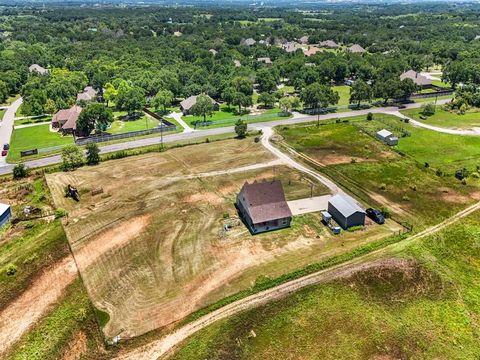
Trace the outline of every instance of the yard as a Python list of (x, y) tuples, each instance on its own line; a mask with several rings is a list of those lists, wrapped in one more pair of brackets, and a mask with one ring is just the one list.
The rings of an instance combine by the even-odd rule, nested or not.
[[(402, 124), (397, 117), (376, 115), (376, 121), (366, 121), (363, 117), (348, 119), (350, 123), (331, 124), (318, 127), (313, 125), (284, 127), (279, 130), (288, 145), (314, 160), (318, 169), (365, 201), (390, 210), (398, 218), (422, 228), (427, 224), (438, 222), (474, 201), (478, 198), (478, 181), (470, 178), (469, 185), (463, 185), (452, 176), (453, 170), (467, 163), (478, 163), (471, 158), (479, 159), (480, 151), (480, 138), (470, 137), (456, 137)], [(385, 128), (395, 131), (402, 126), (411, 132), (411, 137), (401, 137), (397, 149), (409, 156), (402, 156), (368, 134), (374, 134), (378, 129)], [(435, 174), (435, 166), (451, 170), (450, 176), (440, 177)], [(432, 168), (424, 168), (424, 162), (429, 162)]]
[(112, 134), (117, 134), (150, 129), (158, 127), (159, 121), (155, 119), (145, 115), (135, 120), (122, 120), (116, 119), (106, 131), (107, 133)]
[(421, 109), (409, 109), (401, 111), (401, 113), (414, 119), (428, 124), (442, 127), (451, 128), (465, 128), (480, 127), (480, 111), (476, 110), (477, 111), (467, 112), (463, 115), (460, 115), (454, 112), (444, 110), (442, 106), (437, 106), (435, 114), (424, 119), (421, 118)]
[(0, 122), (2, 120), (4, 115), (6, 111), (5, 109), (0, 109)]
[(350, 105), (350, 86), (345, 85), (341, 85), (339, 86), (334, 86), (333, 85), (332, 90), (337, 91), (340, 97), (340, 99), (337, 105), (340, 106)]
[[(261, 145), (248, 138), (244, 140), (231, 140), (176, 149), (103, 163), (93, 168), (83, 168), (70, 173), (59, 173), (48, 175), (47, 180), (58, 207), (64, 208), (69, 214), (64, 223), (66, 233), (83, 279), (95, 306), (109, 314), (110, 320), (103, 329), (108, 338), (121, 333), (122, 338), (136, 336), (179, 320), (196, 310), (249, 287), (266, 276), (276, 277), (327, 257), (349, 251), (369, 242), (387, 237), (400, 229), (398, 224), (390, 222), (385, 226), (369, 224), (364, 230), (343, 233), (335, 237), (320, 222), (319, 213), (295, 217), (291, 228), (252, 236), (238, 218), (234, 205), (235, 196), (245, 181), (277, 178), (282, 181), (288, 200), (309, 197), (312, 180), (289, 168), (281, 165), (223, 175), (209, 176), (192, 175), (215, 170), (234, 168), (271, 161), (272, 157)], [(64, 197), (64, 186), (69, 183), (75, 185), (81, 193), (81, 202), (75, 203)], [(318, 184), (314, 189), (313, 196), (325, 194), (327, 190)], [(92, 196), (90, 190), (99, 186), (103, 188), (103, 195)], [(226, 223), (233, 227), (230, 231), (223, 230)]]
[[(252, 123), (266, 121), (270, 121), (288, 118), (289, 116), (285, 116), (279, 108), (266, 109), (261, 111), (263, 113), (256, 115), (242, 114), (238, 114), (238, 109), (234, 107), (229, 107), (223, 104), (219, 111), (214, 112), (212, 116), (206, 118), (208, 128), (226, 127), (234, 125), (240, 118), (248, 123)], [(203, 127), (203, 116), (198, 116), (189, 115), (187, 116), (183, 116), (183, 120), (195, 129), (195, 122), (198, 126)]]
[(8, 161), (15, 162), (21, 160), (20, 151), (36, 149), (45, 153), (57, 151), (62, 146), (73, 143), (73, 136), (63, 136), (56, 132), (49, 132), (49, 124), (44, 125), (41, 125), (17, 129), (14, 129), (11, 140), (9, 153), (8, 154)]

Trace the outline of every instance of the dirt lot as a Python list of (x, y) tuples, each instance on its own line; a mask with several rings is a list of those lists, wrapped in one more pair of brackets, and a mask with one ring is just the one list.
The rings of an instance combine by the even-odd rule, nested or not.
[[(74, 172), (49, 175), (47, 179), (58, 207), (66, 209), (69, 214), (64, 224), (77, 264), (92, 300), (97, 307), (109, 313), (110, 320), (104, 329), (106, 336), (132, 337), (179, 320), (193, 311), (253, 284), (260, 275), (275, 276), (324, 257), (343, 252), (366, 242), (386, 236), (399, 229), (395, 223), (382, 227), (369, 224), (365, 230), (334, 237), (320, 223), (318, 214), (303, 215), (295, 218), (290, 229), (252, 236), (239, 221), (233, 203), (237, 192), (245, 181), (277, 178), (282, 181), (288, 200), (309, 197), (311, 180), (285, 166), (277, 165), (273, 167), (205, 178), (181, 179), (182, 175), (239, 167), (273, 160), (260, 145), (248, 140), (228, 141), (171, 150), (161, 154), (151, 154), (104, 163), (96, 167), (80, 169)], [(81, 194), (81, 200), (78, 204), (63, 196), (63, 187), (69, 183), (77, 186)], [(103, 187), (103, 194), (92, 196), (90, 190), (98, 186)], [(313, 192), (315, 196), (326, 194), (324, 187), (316, 186)], [(226, 234), (223, 229), (227, 222), (234, 228)]]

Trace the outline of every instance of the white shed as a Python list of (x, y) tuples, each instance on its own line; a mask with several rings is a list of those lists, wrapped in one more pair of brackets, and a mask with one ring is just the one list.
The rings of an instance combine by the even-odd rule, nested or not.
[(377, 138), (390, 146), (393, 146), (398, 144), (398, 137), (394, 136), (391, 132), (385, 129), (382, 129), (376, 133), (376, 136)]
[(9, 220), (11, 218), (12, 214), (10, 206), (6, 204), (0, 203), (0, 227), (4, 226)]

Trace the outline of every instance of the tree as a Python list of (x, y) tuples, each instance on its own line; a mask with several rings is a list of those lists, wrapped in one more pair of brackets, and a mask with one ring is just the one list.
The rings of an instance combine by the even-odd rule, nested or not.
[(246, 123), (241, 119), (239, 119), (235, 124), (235, 131), (237, 135), (238, 138), (245, 138), (245, 137), (247, 133), (247, 123)]
[(24, 103), (22, 105), (22, 112), (27, 115), (41, 115), (45, 113), (45, 108), (47, 101), (47, 97), (45, 91), (38, 89), (36, 89), (24, 99)]
[(204, 123), (206, 123), (206, 118), (207, 116), (211, 116), (213, 113), (213, 105), (212, 101), (210, 97), (204, 94), (202, 94), (197, 97), (196, 102), (192, 107), (191, 110), (192, 114), (196, 116), (202, 116), (204, 120)]
[(259, 95), (258, 100), (259, 103), (263, 103), (266, 108), (271, 107), (275, 104), (275, 99), (276, 101), (275, 95), (271, 94), (267, 92), (264, 92)]
[(371, 101), (373, 95), (371, 86), (362, 80), (357, 80), (359, 81), (354, 82), (350, 89), (350, 103), (358, 102), (357, 103), (358, 107), (362, 101), (367, 101), (367, 102)]
[(122, 110), (127, 111), (130, 116), (141, 110), (145, 104), (145, 98), (144, 93), (142, 88), (138, 87), (131, 86), (128, 82), (122, 81), (118, 87), (118, 92), (116, 98), (116, 105), (118, 109)]
[(157, 112), (161, 107), (164, 112), (166, 112), (167, 108), (167, 107), (171, 106), (172, 102), (173, 102), (174, 96), (172, 92), (168, 90), (160, 90), (155, 96), (152, 100), (152, 104)]
[(46, 113), (51, 115), (57, 112), (57, 110), (56, 105), (54, 101), (50, 99), (48, 99), (46, 103), (44, 108)]
[(300, 100), (298, 97), (292, 96), (290, 97), (284, 97), (279, 100), (279, 104), (282, 110), (286, 113), (290, 113), (291, 110), (300, 106)]
[(334, 91), (327, 85), (322, 85), (318, 83), (313, 83), (313, 84), (306, 86), (301, 93), (301, 99), (307, 107), (317, 109), (317, 122), (319, 126), (319, 117), (320, 113), (317, 108), (326, 108), (330, 105), (337, 104), (340, 98), (338, 92)]
[(244, 94), (247, 96), (251, 96), (253, 93), (253, 84), (251, 80), (250, 80), (246, 77), (236, 77), (232, 80), (231, 84), (231, 88), (232, 86), (235, 90)]
[(18, 179), (27, 177), (29, 173), (29, 169), (22, 163), (18, 164), (13, 168), (13, 179)]
[(5, 102), (8, 96), (8, 90), (7, 85), (4, 81), (0, 80), (0, 103), (1, 103)]
[(275, 77), (269, 69), (265, 68), (262, 68), (257, 72), (256, 77), (256, 82), (257, 82), (259, 86), (259, 90), (262, 92), (271, 92), (275, 90), (276, 88), (277, 83)]
[(80, 147), (76, 145), (72, 144), (63, 147), (61, 156), (62, 158), (62, 169), (65, 171), (73, 170), (83, 165), (84, 163), (84, 155)]
[(114, 101), (118, 93), (118, 92), (114, 85), (110, 83), (106, 83), (105, 85), (105, 89), (103, 93), (103, 97), (106, 102), (107, 102), (107, 106), (109, 106), (109, 102), (112, 101)]
[(108, 126), (113, 120), (113, 114), (111, 110), (103, 104), (97, 103), (89, 103), (82, 111), (79, 116), (77, 122), (77, 130), (83, 135), (87, 136), (95, 129), (99, 132), (105, 131)]
[(252, 105), (253, 104), (252, 97), (244, 94), (240, 92), (235, 92), (232, 104), (238, 106), (239, 112), (240, 114), (243, 106), (245, 108)]
[(86, 160), (88, 165), (95, 165), (99, 163), (100, 161), (100, 157), (99, 153), (100, 151), (98, 145), (95, 143), (89, 143), (86, 147), (87, 152), (86, 156)]

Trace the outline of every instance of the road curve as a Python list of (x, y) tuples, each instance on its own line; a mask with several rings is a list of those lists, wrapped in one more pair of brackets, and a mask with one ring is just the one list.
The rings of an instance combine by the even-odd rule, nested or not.
[[(0, 123), (1, 124), (0, 129), (0, 145), (3, 149), (3, 144), (10, 143), (11, 135), (12, 135), (15, 115), (18, 109), (21, 105), (23, 101), (21, 97), (16, 100), (9, 106), (4, 114), (3, 119)], [(0, 157), (0, 166), (6, 165), (6, 157)]]

